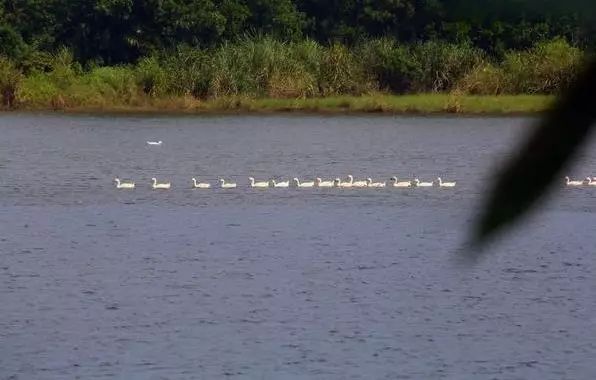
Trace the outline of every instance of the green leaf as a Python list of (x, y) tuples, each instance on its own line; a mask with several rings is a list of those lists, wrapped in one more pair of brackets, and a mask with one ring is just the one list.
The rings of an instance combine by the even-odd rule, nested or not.
[(535, 131), (523, 145), (518, 155), (505, 166), (488, 198), (479, 219), (475, 225), (471, 238), (471, 249), (466, 253), (472, 258), (477, 257), (488, 240), (506, 227), (517, 221), (532, 208), (541, 197), (546, 193), (549, 186), (562, 179), (561, 172), (586, 141), (596, 119), (596, 59), (587, 63), (576, 79), (538, 123)]

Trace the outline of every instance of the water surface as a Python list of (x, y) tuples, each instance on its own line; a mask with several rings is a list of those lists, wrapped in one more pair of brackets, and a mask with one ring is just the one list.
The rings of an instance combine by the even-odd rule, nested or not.
[[(493, 249), (494, 253), (474, 267), (461, 268), (454, 259), (497, 164), (508, 157), (529, 120), (508, 118), (252, 116), (200, 117), (114, 117), (4, 114), (0, 118), (0, 379), (120, 378), (125, 379), (422, 379), (592, 379), (596, 374), (596, 332), (593, 232), (596, 221), (595, 189), (559, 189), (540, 211)], [(384, 180), (390, 177), (457, 180), (457, 189), (367, 190), (248, 190), (246, 179), (335, 177), (350, 174)], [(215, 183), (220, 176), (239, 183), (240, 189), (199, 191), (189, 188), (191, 176)], [(569, 171), (572, 177), (595, 175), (596, 157), (590, 148)], [(135, 191), (117, 191), (112, 181), (116, 176), (137, 181)], [(173, 189), (164, 193), (150, 190), (150, 177), (172, 181)], [(146, 140), (164, 140), (162, 147), (147, 147)]]

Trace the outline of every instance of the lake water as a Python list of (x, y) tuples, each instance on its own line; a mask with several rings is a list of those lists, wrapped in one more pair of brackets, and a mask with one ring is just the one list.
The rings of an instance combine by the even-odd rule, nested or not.
[[(474, 266), (460, 266), (456, 258), (495, 167), (512, 152), (519, 137), (527, 133), (527, 119), (501, 118), (257, 116), (196, 117), (114, 117), (0, 114), (0, 379), (371, 379), (593, 379), (596, 375), (596, 288), (595, 261), (596, 189), (556, 190), (541, 210), (491, 249), (493, 253)], [(391, 177), (458, 180), (456, 189), (273, 189), (262, 191), (247, 189), (247, 178), (346, 177), (385, 179)], [(239, 182), (238, 190), (191, 190), (191, 177), (213, 182), (221, 177)], [(575, 178), (596, 175), (596, 156), (590, 148), (568, 172)], [(113, 180), (117, 176), (137, 182), (135, 191), (115, 190)], [(171, 191), (151, 191), (150, 177), (173, 182)], [(164, 140), (162, 147), (148, 147), (146, 140)]]

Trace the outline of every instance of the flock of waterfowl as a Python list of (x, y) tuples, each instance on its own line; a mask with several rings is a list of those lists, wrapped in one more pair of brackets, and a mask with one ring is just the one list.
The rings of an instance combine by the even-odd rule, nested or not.
[(565, 184), (568, 186), (572, 187), (589, 186), (596, 186), (596, 177), (587, 177), (583, 180), (571, 180), (570, 177), (566, 176), (565, 179)]
[[(395, 176), (389, 179), (389, 183), (385, 182), (376, 182), (369, 178), (361, 180), (354, 180), (353, 175), (348, 175), (346, 181), (339, 178), (328, 180), (316, 178), (314, 180), (302, 181), (294, 177), (292, 181), (288, 180), (277, 181), (273, 179), (258, 181), (253, 177), (249, 177), (247, 186), (251, 188), (259, 189), (278, 188), (381, 188), (392, 187), (396, 188), (431, 187), (452, 188), (456, 186), (456, 182), (444, 182), (440, 176), (434, 181), (423, 182), (416, 178), (412, 180), (400, 180)], [(238, 187), (238, 183), (229, 182), (224, 179), (219, 179), (217, 185), (207, 182), (201, 182), (192, 177), (191, 188), (198, 189), (209, 189), (217, 187), (224, 189), (234, 189)], [(152, 178), (151, 188), (155, 190), (167, 190), (172, 188), (171, 182), (158, 182), (157, 178)], [(119, 178), (115, 178), (116, 189), (135, 189), (136, 185), (134, 181), (124, 181)], [(147, 141), (147, 145), (152, 146), (161, 146), (163, 142), (159, 141)]]
[[(456, 186), (456, 182), (444, 182), (440, 176), (434, 181), (423, 182), (418, 179), (410, 180), (400, 180), (394, 176), (388, 182), (376, 182), (369, 178), (361, 180), (354, 180), (353, 175), (348, 175), (345, 181), (339, 178), (331, 180), (325, 180), (318, 178), (312, 181), (302, 181), (297, 178), (293, 178), (293, 180), (278, 181), (274, 179), (260, 181), (256, 181), (254, 177), (249, 177), (247, 187), (258, 189), (279, 188), (378, 188), (395, 187), (393, 188), (430, 187), (452, 188)], [(152, 178), (151, 188), (157, 190), (169, 190), (172, 186), (171, 182), (158, 182), (157, 178)], [(123, 181), (119, 178), (115, 178), (116, 188), (121, 189), (134, 189), (136, 186), (135, 182), (129, 181)], [(199, 182), (196, 178), (192, 178), (191, 187), (197, 189), (209, 189), (216, 186), (208, 182)], [(219, 179), (219, 188), (226, 189), (238, 188), (238, 184), (233, 182), (229, 182), (224, 179)]]
[[(444, 182), (440, 176), (435, 181), (421, 181), (417, 178), (410, 180), (401, 180), (394, 176), (390, 178), (389, 183), (384, 181), (380, 182), (374, 182), (370, 177), (362, 180), (354, 180), (353, 175), (348, 175), (346, 181), (339, 178), (328, 180), (324, 180), (320, 178), (308, 181), (302, 181), (297, 178), (293, 178), (293, 180), (278, 181), (273, 179), (258, 181), (253, 177), (248, 177), (248, 187), (258, 189), (281, 188), (375, 188), (384, 188), (388, 187), (399, 188), (416, 188), (421, 187), (426, 188), (430, 187), (451, 188), (456, 187), (456, 182)], [(587, 177), (583, 180), (571, 180), (569, 176), (565, 176), (565, 185), (570, 187), (591, 186), (596, 186), (596, 177)], [(158, 182), (157, 178), (152, 178), (151, 188), (155, 190), (169, 190), (172, 186), (171, 182)], [(135, 189), (136, 185), (134, 181), (124, 181), (115, 177), (116, 189)], [(195, 189), (210, 189), (215, 186), (208, 182), (199, 182), (196, 178), (192, 178), (191, 186)], [(238, 187), (237, 183), (227, 181), (220, 178), (218, 184), (220, 189), (234, 189)], [(156, 141), (146, 141), (147, 145), (152, 146), (161, 146), (163, 141), (160, 140)]]
[[(281, 188), (381, 188), (391, 187), (396, 188), (416, 188), (420, 187), (425, 188), (431, 187), (452, 188), (456, 186), (456, 182), (446, 182), (440, 177), (433, 181), (421, 181), (417, 178), (410, 180), (401, 180), (394, 176), (390, 178), (389, 182), (376, 182), (369, 178), (361, 180), (354, 180), (353, 175), (348, 175), (345, 181), (339, 178), (331, 180), (324, 180), (320, 178), (310, 181), (302, 181), (296, 177), (292, 180), (278, 181), (273, 179), (258, 181), (253, 177), (249, 177), (247, 187), (258, 189)], [(583, 180), (572, 180), (566, 175), (565, 180), (566, 186), (574, 187), (587, 186), (596, 186), (596, 177), (587, 177)], [(158, 182), (157, 178), (152, 178), (151, 188), (155, 190), (169, 190), (172, 186), (171, 182)], [(115, 178), (116, 189), (135, 189), (136, 183), (132, 181), (123, 181), (119, 178)], [(191, 188), (198, 189), (209, 189), (217, 187), (208, 182), (200, 182), (193, 176), (191, 184)], [(229, 182), (224, 179), (219, 179), (218, 187), (222, 189), (234, 189), (238, 187), (238, 184), (234, 182)]]

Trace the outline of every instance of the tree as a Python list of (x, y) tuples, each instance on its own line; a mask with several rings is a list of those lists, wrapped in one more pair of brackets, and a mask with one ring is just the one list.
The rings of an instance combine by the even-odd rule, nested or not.
[(302, 32), (305, 22), (303, 14), (297, 10), (295, 3), (291, 0), (245, 0), (250, 14), (246, 21), (245, 30), (252, 29), (260, 33), (274, 36), (283, 39), (296, 39), (302, 36)]
[(23, 40), (19, 33), (16, 32), (11, 26), (7, 25), (0, 25), (0, 56), (4, 56), (8, 57), (12, 59), (20, 59), (26, 49), (26, 45)]

